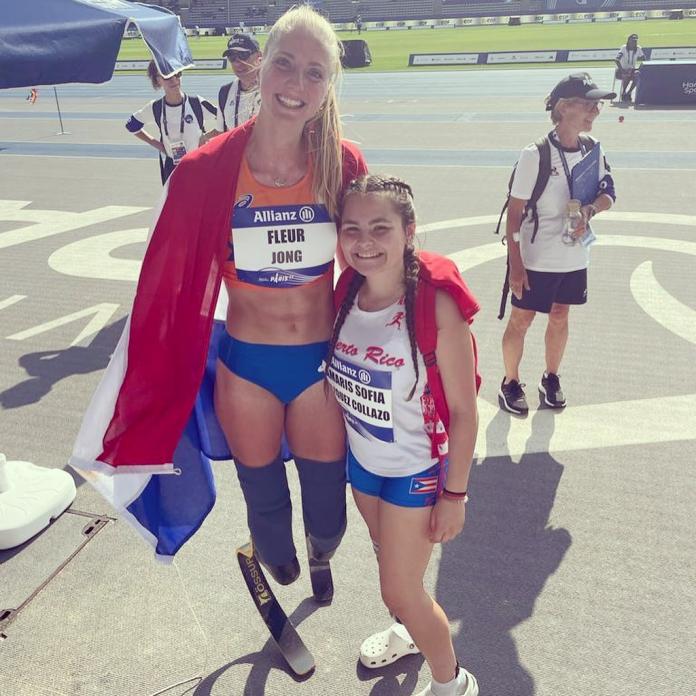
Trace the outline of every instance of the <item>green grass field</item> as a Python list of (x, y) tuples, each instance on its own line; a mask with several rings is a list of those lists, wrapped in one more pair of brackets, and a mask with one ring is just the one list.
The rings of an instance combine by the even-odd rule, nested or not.
[[(372, 65), (359, 71), (437, 70), (454, 68), (429, 67), (408, 68), (409, 53), (468, 52), (482, 52), (582, 48), (618, 48), (630, 33), (638, 32), (642, 46), (696, 46), (696, 20), (681, 21), (657, 20), (624, 23), (500, 26), (477, 26), (438, 30), (386, 31), (363, 32), (360, 38), (367, 40), (373, 59)], [(188, 39), (194, 59), (219, 58), (226, 44), (226, 37), (201, 37)], [(123, 41), (119, 56), (121, 60), (148, 59), (149, 53), (141, 40)], [(342, 32), (340, 38), (358, 38), (356, 33)], [(516, 67), (515, 66), (486, 66), (487, 69)], [(459, 69), (479, 69), (484, 66), (468, 66)], [(259, 36), (262, 47), (266, 36)]]

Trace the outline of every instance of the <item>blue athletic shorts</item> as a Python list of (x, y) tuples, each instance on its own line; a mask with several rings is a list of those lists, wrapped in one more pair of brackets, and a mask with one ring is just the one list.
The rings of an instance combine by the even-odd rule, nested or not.
[(438, 497), (440, 464), (436, 464), (419, 473), (401, 477), (389, 477), (373, 474), (361, 466), (350, 450), (348, 450), (347, 459), (347, 478), (353, 488), (367, 495), (373, 496), (395, 505), (405, 507), (425, 507), (434, 505)]
[(218, 347), (218, 356), (222, 363), (234, 374), (267, 390), (286, 405), (315, 383), (323, 379), (325, 373), (318, 371), (328, 351), (328, 341), (301, 345), (276, 345), (248, 343), (234, 338), (225, 331), (221, 336)]

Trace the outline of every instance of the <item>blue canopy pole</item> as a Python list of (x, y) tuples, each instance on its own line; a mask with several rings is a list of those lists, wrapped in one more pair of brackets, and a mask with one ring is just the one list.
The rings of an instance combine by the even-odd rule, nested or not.
[(54, 85), (53, 88), (57, 108), (60, 125), (60, 133), (57, 135), (64, 135), (69, 134), (64, 129), (62, 120), (62, 116), (59, 104), (56, 87)]

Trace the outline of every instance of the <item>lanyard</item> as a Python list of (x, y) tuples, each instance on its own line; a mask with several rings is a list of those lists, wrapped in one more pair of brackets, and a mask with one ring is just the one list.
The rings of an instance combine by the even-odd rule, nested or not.
[[(569, 193), (572, 198), (572, 178), (570, 169), (563, 149), (559, 141), (557, 143), (557, 137), (554, 130), (549, 137), (558, 151), (567, 181)], [(587, 153), (583, 144), (580, 140), (580, 151), (583, 156)]]
[[(237, 80), (237, 88), (235, 100), (234, 117), (234, 127), (239, 126), (239, 109), (242, 91), (241, 85), (241, 81)], [(256, 98), (254, 98), (251, 106), (251, 110), (248, 116), (249, 119), (254, 115), (255, 111), (256, 103)]]
[[(182, 137), (184, 132), (184, 123), (185, 107), (187, 98), (185, 94), (181, 106), (181, 114), (180, 121), (179, 136)], [(164, 130), (167, 137), (169, 137), (168, 125), (167, 121), (166, 110), (166, 105), (165, 96), (162, 99), (162, 107)]]
[(241, 95), (241, 83), (238, 79), (237, 84), (237, 88), (235, 100), (234, 121), (234, 127), (238, 126), (238, 117), (239, 107)]

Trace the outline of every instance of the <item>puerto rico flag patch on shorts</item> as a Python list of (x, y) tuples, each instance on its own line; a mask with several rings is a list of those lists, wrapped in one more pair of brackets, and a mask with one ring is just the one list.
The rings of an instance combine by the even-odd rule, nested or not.
[(411, 479), (410, 494), (432, 494), (437, 492), (438, 482), (438, 476), (428, 476), (424, 477), (414, 477)]

